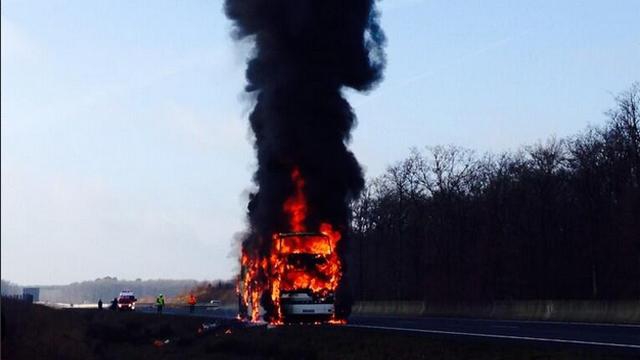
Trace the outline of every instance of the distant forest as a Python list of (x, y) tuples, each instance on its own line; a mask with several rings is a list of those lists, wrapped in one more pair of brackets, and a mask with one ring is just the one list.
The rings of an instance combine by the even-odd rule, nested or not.
[[(101, 298), (105, 303), (117, 296), (119, 292), (125, 289), (133, 291), (139, 299), (153, 301), (157, 295), (161, 293), (170, 299), (187, 293), (198, 286), (202, 287), (205, 283), (194, 280), (171, 280), (167, 279), (149, 280), (120, 280), (115, 277), (105, 277), (90, 281), (77, 282), (67, 285), (62, 285), (40, 286), (40, 300), (43, 301), (69, 303), (95, 303)], [(6, 295), (21, 294), (23, 288), (6, 280), (2, 280), (2, 294)], [(211, 285), (218, 288), (222, 286), (228, 287), (227, 282), (215, 281)]]
[(463, 302), (520, 299), (640, 299), (640, 82), (615, 98), (615, 106), (606, 113), (607, 122), (604, 126), (588, 128), (579, 135), (563, 139), (556, 138), (512, 152), (479, 155), (468, 149), (452, 146), (428, 147), (425, 151), (413, 150), (407, 158), (389, 167), (385, 173), (369, 182), (361, 198), (353, 204), (353, 230), (348, 266), (348, 277), (355, 300), (383, 300), (404, 299)]
[(6, 280), (2, 279), (0, 282), (1, 286), (0, 289), (0, 293), (3, 295), (17, 295), (22, 294), (22, 287), (16, 284)]

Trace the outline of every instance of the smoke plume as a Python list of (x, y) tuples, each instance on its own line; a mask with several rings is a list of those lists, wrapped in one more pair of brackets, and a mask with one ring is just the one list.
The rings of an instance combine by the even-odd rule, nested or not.
[(321, 222), (329, 222), (344, 235), (337, 251), (343, 260), (349, 233), (350, 201), (358, 197), (364, 185), (362, 169), (347, 145), (357, 117), (341, 92), (346, 87), (361, 91), (368, 91), (380, 81), (385, 61), (383, 50), (385, 39), (378, 23), (378, 13), (373, 0), (225, 0), (225, 13), (234, 23), (234, 35), (237, 39), (250, 38), (255, 44), (246, 72), (247, 84), (246, 91), (255, 97), (256, 104), (249, 118), (254, 135), (258, 166), (253, 179), (258, 189), (250, 198), (248, 207), (249, 235), (243, 241), (243, 249), (254, 256), (266, 256), (271, 246), (272, 233), (287, 231), (288, 218), (282, 209), (284, 201), (295, 191), (291, 178), (292, 169), (297, 168), (304, 178), (308, 209), (306, 223), (307, 229), (316, 229)]

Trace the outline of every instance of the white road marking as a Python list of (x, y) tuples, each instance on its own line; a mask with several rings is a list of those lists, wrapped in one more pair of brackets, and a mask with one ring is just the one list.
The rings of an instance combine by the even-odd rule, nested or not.
[[(585, 326), (621, 327), (640, 328), (640, 324), (614, 323), (585, 322), (571, 321), (559, 321), (537, 320), (502, 319), (493, 319), (471, 318), (449, 317), (419, 317), (410, 319), (444, 320), (468, 321), (473, 322), (495, 322), (518, 323), (549, 324), (574, 325)], [(354, 315), (354, 317), (360, 317), (365, 318), (370, 317), (387, 318), (400, 319), (400, 317), (394, 316), (386, 316), (382, 315), (378, 316), (372, 316)]]
[(640, 324), (609, 323), (587, 322), (565, 321), (558, 321), (536, 320), (514, 320), (492, 319), (483, 319), (461, 318), (445, 318), (447, 319), (451, 319), (468, 321), (489, 322), (500, 322), (523, 323), (546, 324), (578, 325), (583, 326), (593, 326), (616, 327), (623, 327), (640, 328)]
[(551, 342), (575, 344), (588, 345), (603, 346), (616, 347), (640, 349), (640, 345), (632, 344), (611, 343), (603, 342), (584, 341), (580, 340), (562, 339), (546, 338), (522, 336), (503, 335), (461, 332), (451, 331), (433, 330), (409, 328), (404, 328), (380, 326), (364, 325), (347, 324), (348, 327), (374, 329), (389, 330), (402, 331), (417, 332), (438, 334), (457, 335), (494, 338), (523, 340), (547, 342)]
[(496, 328), (511, 329), (519, 329), (519, 326), (515, 326), (501, 325), (491, 325), (492, 328)]

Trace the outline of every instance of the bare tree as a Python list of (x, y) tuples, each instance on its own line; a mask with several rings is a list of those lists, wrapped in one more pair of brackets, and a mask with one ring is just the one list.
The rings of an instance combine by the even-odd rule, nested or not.
[(638, 118), (639, 85), (635, 84), (616, 98), (616, 107), (608, 112), (609, 122), (603, 128), (591, 128), (569, 140), (555, 138), (508, 153), (478, 156), (471, 150), (453, 146), (428, 147), (424, 153), (412, 148), (409, 157), (390, 166), (384, 174), (369, 181), (363, 196), (353, 206), (354, 262), (357, 266), (355, 285), (359, 299), (424, 299), (432, 301), (468, 301), (502, 299), (640, 299), (640, 226), (639, 147)]

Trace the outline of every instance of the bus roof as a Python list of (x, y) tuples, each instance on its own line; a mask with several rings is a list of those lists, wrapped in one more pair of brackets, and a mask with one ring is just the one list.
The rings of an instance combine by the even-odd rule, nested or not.
[(318, 232), (291, 232), (289, 233), (278, 233), (277, 236), (280, 237), (297, 237), (318, 236), (327, 237), (328, 235)]

